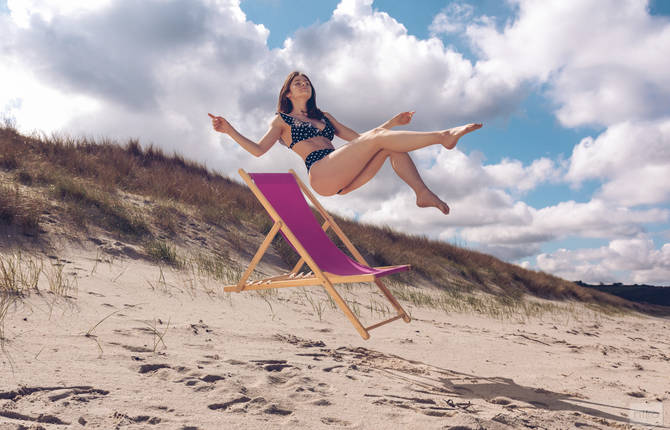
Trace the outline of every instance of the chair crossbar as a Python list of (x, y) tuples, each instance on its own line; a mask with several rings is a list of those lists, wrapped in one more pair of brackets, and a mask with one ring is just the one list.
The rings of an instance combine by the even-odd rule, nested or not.
[(398, 315), (396, 316), (388, 319), (375, 324), (365, 328), (368, 331), (374, 329), (391, 322), (404, 317), (404, 315)]
[[(289, 275), (282, 275), (265, 279), (249, 282), (244, 285), (240, 291), (253, 290), (262, 285), (273, 285), (279, 288), (293, 286), (303, 286), (322, 285), (321, 280), (310, 272), (309, 274), (302, 274), (305, 276), (298, 276), (292, 277)], [(375, 281), (374, 275), (354, 275), (344, 276), (336, 275), (324, 272), (326, 279), (332, 283), (336, 284), (345, 283), (358, 283), (371, 282)], [(230, 292), (237, 292), (237, 286), (226, 286), (223, 291)]]

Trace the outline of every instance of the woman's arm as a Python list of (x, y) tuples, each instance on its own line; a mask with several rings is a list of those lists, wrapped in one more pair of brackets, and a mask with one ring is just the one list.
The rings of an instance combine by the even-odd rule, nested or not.
[(268, 151), (276, 142), (280, 138), (282, 131), (282, 127), (281, 120), (276, 116), (271, 123), (269, 129), (257, 144), (241, 134), (224, 118), (220, 116), (215, 116), (208, 114), (212, 119), (213, 127), (217, 131), (227, 134), (241, 146), (253, 155), (259, 157)]
[(359, 133), (345, 126), (337, 121), (333, 116), (326, 112), (324, 114), (332, 124), (335, 129), (335, 135), (346, 141), (350, 141), (358, 137), (359, 137)]

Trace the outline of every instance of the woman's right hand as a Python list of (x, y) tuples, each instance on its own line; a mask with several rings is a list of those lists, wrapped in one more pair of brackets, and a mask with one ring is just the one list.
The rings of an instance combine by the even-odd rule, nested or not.
[(212, 123), (214, 130), (219, 132), (229, 134), (232, 129), (232, 127), (228, 121), (224, 118), (220, 116), (215, 116), (210, 113), (207, 114), (212, 118)]

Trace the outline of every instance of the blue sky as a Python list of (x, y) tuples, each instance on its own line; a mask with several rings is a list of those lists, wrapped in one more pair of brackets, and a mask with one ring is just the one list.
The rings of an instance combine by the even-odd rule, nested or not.
[(95, 2), (80, 0), (0, 0), (0, 110), (23, 130), (106, 136), (123, 140), (132, 136), (184, 154), (234, 178), (240, 165), (250, 170), (304, 170), (298, 158), (277, 145), (265, 157), (255, 159), (226, 137), (212, 132), (202, 120), (203, 112), (214, 111), (227, 117), (242, 133), (255, 140), (263, 134), (274, 111), (278, 89), (288, 71), (299, 68), (309, 74), (319, 94), (319, 105), (353, 128), (363, 132), (402, 110), (417, 110), (411, 129), (427, 130), (482, 120), (486, 127), (464, 138), (453, 152), (429, 148), (411, 154), (429, 187), (449, 203), (453, 211), (448, 217), (414, 206), (412, 192), (386, 166), (371, 183), (347, 196), (323, 199), (327, 208), (346, 216), (471, 247), (513, 262), (577, 281), (670, 284), (670, 187), (663, 178), (670, 176), (670, 41), (670, 2), (662, 0), (433, 1), (357, 0), (190, 0), (102, 0)]
[[(527, 162), (543, 156), (568, 158), (575, 143), (585, 137), (601, 132), (603, 127), (590, 127), (568, 128), (561, 126), (553, 113), (552, 102), (543, 96), (543, 92), (541, 87), (528, 95), (518, 111), (510, 112), (509, 116), (496, 119), (485, 128), (462, 143), (463, 150), (478, 150), (484, 153), (488, 162), (496, 163), (505, 158), (512, 158)], [(285, 40), (293, 35), (297, 28), (307, 27), (328, 21), (339, 0), (312, 1), (308, 0), (242, 0), (240, 6), (251, 21), (265, 25), (271, 31), (267, 41), (270, 48), (281, 48)], [(430, 37), (429, 27), (433, 19), (450, 2), (443, 0), (424, 0), (417, 2), (390, 0), (374, 0), (373, 8), (387, 13), (402, 23), (407, 29), (408, 34), (424, 39)], [(525, 201), (535, 207), (546, 206), (552, 202), (568, 199), (587, 201), (597, 186), (596, 181), (582, 185), (579, 189), (571, 189), (566, 185), (544, 185), (525, 196)], [(480, 0), (469, 2), (478, 14), (494, 17), (499, 28), (514, 18), (515, 5), (498, 0)], [(470, 60), (475, 59), (466, 42), (457, 35), (442, 35), (445, 45), (453, 45)], [(670, 15), (670, 1), (656, 0), (648, 3), (651, 15)], [(562, 243), (546, 244), (546, 249), (551, 250)]]

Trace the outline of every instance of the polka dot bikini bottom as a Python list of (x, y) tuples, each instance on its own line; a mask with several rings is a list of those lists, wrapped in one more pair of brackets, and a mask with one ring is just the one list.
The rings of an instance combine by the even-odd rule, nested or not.
[(305, 164), (308, 172), (313, 164), (322, 159), (335, 150), (330, 148), (328, 149), (322, 149), (314, 151), (309, 154), (308, 155), (305, 160)]

